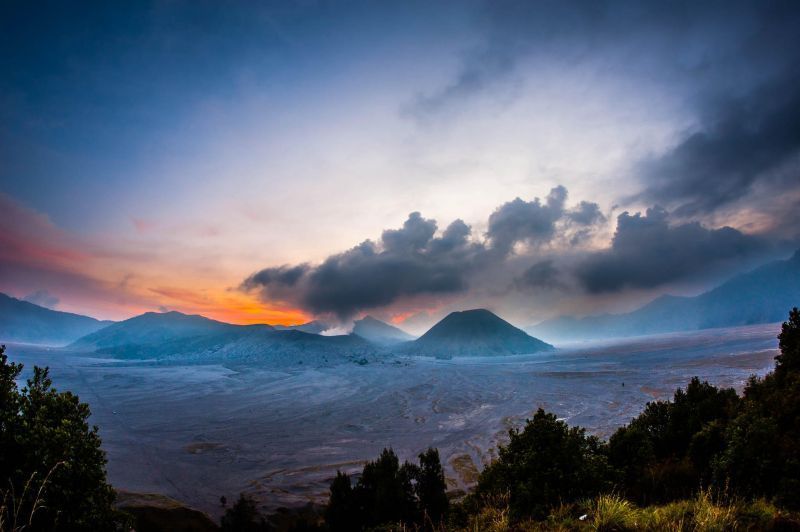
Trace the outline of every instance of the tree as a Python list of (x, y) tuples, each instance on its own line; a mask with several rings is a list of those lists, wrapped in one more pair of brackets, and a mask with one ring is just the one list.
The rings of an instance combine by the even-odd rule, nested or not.
[(338, 472), (330, 487), (331, 494), (325, 514), (326, 523), (332, 531), (353, 531), (369, 529), (383, 525), (402, 523), (406, 525), (415, 525), (424, 529), (438, 526), (445, 516), (448, 508), (444, 476), (437, 449), (430, 449), (419, 455), (420, 465), (407, 462), (401, 465), (393, 449), (383, 449), (378, 459), (365, 465), (357, 483), (353, 486), (348, 475)]
[(641, 504), (661, 502), (690, 496), (703, 485), (712, 481), (712, 460), (724, 447), (724, 434), (726, 426), (739, 410), (740, 400), (733, 389), (720, 389), (694, 376), (685, 389), (678, 388), (672, 401), (658, 401), (647, 403), (644, 411), (627, 426), (617, 430), (609, 440), (609, 455), (612, 466), (619, 470), (623, 480), (621, 490)]
[(415, 492), (422, 512), (433, 524), (439, 524), (444, 518), (448, 511), (449, 503), (446, 493), (446, 483), (443, 469), (441, 465), (438, 449), (430, 448), (418, 456), (420, 464), (416, 474)]
[(761, 496), (771, 498), (780, 505), (793, 509), (800, 509), (800, 499), (796, 496), (800, 491), (800, 382), (800, 310), (793, 308), (778, 337), (780, 354), (776, 357), (776, 370), (762, 378), (751, 378), (744, 392), (744, 405), (741, 413), (728, 427), (725, 434), (726, 447), (714, 460), (714, 476), (718, 485), (727, 485), (739, 493), (748, 496)]
[(507, 492), (509, 499), (509, 508), (514, 519), (527, 517), (544, 518), (552, 507), (562, 502), (572, 502), (601, 492), (612, 487), (612, 473), (608, 465), (605, 446), (594, 436), (587, 436), (584, 429), (577, 427), (570, 428), (566, 423), (540, 408), (522, 431), (515, 429), (509, 431), (510, 440), (508, 445), (500, 448), (499, 457), (481, 473), (476, 491), (476, 497), (502, 496)]
[(354, 490), (355, 498), (359, 513), (363, 516), (363, 527), (373, 527), (384, 523), (405, 522), (415, 522), (417, 518), (417, 509), (415, 503), (412, 482), (414, 474), (413, 467), (407, 463), (400, 467), (398, 458), (391, 448), (383, 450), (378, 459), (365, 465), (362, 473)]
[(355, 502), (351, 481), (348, 475), (338, 471), (330, 487), (330, 494), (329, 503), (326, 508), (325, 513), (325, 520), (332, 532), (345, 532), (358, 529), (358, 521), (356, 513)]
[(789, 319), (782, 324), (782, 330), (778, 337), (780, 354), (776, 358), (776, 366), (775, 373), (776, 377), (780, 378), (790, 374), (800, 374), (800, 311), (796, 306), (789, 312)]
[(223, 532), (265, 532), (271, 529), (258, 510), (254, 499), (242, 493), (234, 504), (226, 510), (221, 520), (221, 528)]
[(113, 508), (115, 493), (106, 480), (105, 459), (97, 427), (87, 424), (91, 409), (70, 392), (59, 393), (52, 385), (48, 368), (35, 367), (26, 387), (19, 391), (16, 382), (23, 368), (22, 364), (9, 363), (4, 346), (0, 346), (0, 442), (3, 450), (0, 454), (0, 489), (9, 499), (13, 497), (18, 503), (4, 508), (5, 522), (30, 522), (31, 529), (54, 529), (84, 531), (121, 529), (127, 524), (127, 517)]

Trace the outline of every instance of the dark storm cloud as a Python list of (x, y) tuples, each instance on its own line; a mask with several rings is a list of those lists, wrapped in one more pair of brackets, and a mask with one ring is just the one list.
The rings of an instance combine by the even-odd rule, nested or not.
[(766, 250), (768, 243), (757, 237), (746, 235), (733, 228), (708, 229), (696, 222), (687, 223), (671, 226), (668, 222), (668, 215), (665, 210), (656, 207), (647, 210), (645, 215), (624, 213), (619, 215), (617, 229), (609, 249), (589, 255), (576, 266), (576, 276), (583, 287), (590, 293), (612, 292), (628, 288), (651, 288), (712, 271), (730, 261), (746, 259)]
[(456, 220), (444, 230), (441, 237), (434, 237), (437, 228), (436, 221), (423, 218), (419, 212), (411, 213), (401, 229), (384, 230), (379, 245), (369, 240), (347, 251), (330, 256), (321, 265), (311, 268), (305, 266), (268, 268), (249, 277), (241, 287), (246, 290), (260, 289), (265, 298), (287, 299), (290, 294), (292, 301), (309, 311), (318, 314), (332, 313), (346, 319), (362, 309), (382, 307), (390, 304), (402, 297), (456, 293), (467, 289), (467, 276), (484, 251), (483, 245), (469, 242), (471, 230), (462, 220)]
[(243, 283), (243, 287), (247, 289), (269, 285), (278, 285), (288, 287), (293, 287), (308, 270), (308, 266), (304, 264), (293, 266), (286, 265), (278, 267), (265, 268), (247, 278)]
[(800, 71), (770, 84), (742, 97), (727, 101), (710, 117), (702, 130), (692, 134), (663, 156), (643, 164), (641, 168), (647, 187), (639, 197), (649, 201), (658, 201), (675, 206), (678, 214), (689, 216), (707, 213), (746, 197), (758, 184), (773, 187), (776, 194), (783, 193), (787, 187), (794, 189), (800, 188), (800, 93), (797, 89), (800, 85)]
[(532, 244), (549, 242), (555, 234), (557, 221), (564, 215), (564, 207), (567, 196), (567, 191), (565, 187), (559, 186), (552, 189), (543, 203), (538, 197), (531, 201), (525, 201), (519, 198), (506, 203), (493, 212), (489, 218), (489, 224), (487, 235), (492, 245), (492, 249), (502, 255), (510, 253), (517, 242), (526, 242)]

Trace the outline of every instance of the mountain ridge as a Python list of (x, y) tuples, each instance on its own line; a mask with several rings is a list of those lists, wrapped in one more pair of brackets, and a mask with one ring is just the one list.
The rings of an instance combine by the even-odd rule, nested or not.
[(155, 345), (161, 343), (200, 336), (207, 336), (225, 332), (244, 331), (250, 328), (257, 327), (273, 329), (267, 325), (257, 325), (253, 326), (229, 324), (199, 315), (191, 315), (173, 311), (160, 313), (156, 312), (146, 312), (123, 321), (117, 322), (95, 332), (80, 338), (67, 347), (77, 349), (104, 349), (116, 346), (129, 345)]
[(374, 359), (378, 351), (374, 345), (355, 335), (325, 336), (292, 328), (277, 329), (268, 325), (240, 325), (225, 323), (198, 315), (189, 315), (174, 311), (164, 313), (148, 312), (120, 322), (79, 339), (67, 347), (125, 359), (151, 359), (184, 363), (220, 363), (239, 364), (248, 363), (265, 364), (275, 367), (288, 367), (305, 364), (326, 365), (348, 362), (366, 363)]
[(50, 309), (27, 301), (21, 300), (0, 292), (0, 341), (38, 344), (56, 346), (64, 346), (81, 337), (111, 325), (114, 322), (99, 320), (89, 316)]
[(800, 306), (800, 250), (796, 250), (792, 256), (784, 260), (773, 261), (732, 277), (719, 285), (695, 296), (662, 295), (633, 311), (627, 313), (595, 315), (582, 318), (563, 316), (542, 322), (525, 330), (551, 340), (584, 340), (698, 330), (720, 327), (778, 322), (785, 318), (786, 308)]

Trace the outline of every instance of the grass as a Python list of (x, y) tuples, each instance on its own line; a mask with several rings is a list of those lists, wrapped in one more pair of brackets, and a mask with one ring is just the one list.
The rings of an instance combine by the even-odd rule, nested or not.
[(709, 491), (701, 491), (694, 499), (677, 501), (667, 504), (640, 508), (617, 494), (607, 494), (575, 504), (562, 505), (553, 509), (545, 521), (510, 522), (507, 497), (487, 502), (480, 511), (469, 516), (468, 527), (453, 527), (448, 530), (460, 532), (487, 531), (491, 532), (516, 531), (524, 532), (543, 531), (580, 531), (619, 532), (639, 530), (675, 532), (712, 532), (774, 530), (800, 530), (800, 520), (797, 515), (786, 513), (764, 500), (751, 501), (729, 500), (715, 496)]
[(16, 494), (12, 483), (8, 489), (0, 491), (0, 532), (21, 532), (32, 528), (35, 515), (39, 509), (43, 508), (45, 503), (43, 495), (51, 475), (58, 467), (63, 466), (65, 462), (58, 462), (50, 470), (41, 482), (36, 481), (37, 473), (35, 472), (30, 476), (25, 484), (21, 494)]

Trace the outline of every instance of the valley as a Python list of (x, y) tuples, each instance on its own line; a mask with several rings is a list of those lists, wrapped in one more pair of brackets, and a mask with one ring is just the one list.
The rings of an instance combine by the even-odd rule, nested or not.
[(768, 324), (569, 345), (532, 355), (472, 356), (441, 359), (381, 351), (362, 364), (344, 358), (339, 363), (276, 365), (257, 359), (186, 359), (119, 358), (103, 354), (16, 344), (7, 345), (10, 359), (24, 363), (28, 375), (34, 364), (50, 366), (56, 387), (73, 391), (90, 405), (108, 456), (109, 480), (120, 490), (164, 494), (214, 515), (221, 514), (220, 495), (233, 499), (240, 491), (254, 495), (264, 510), (324, 501), (330, 479), (338, 469), (353, 473), (385, 446), (392, 446), (402, 459), (410, 459), (430, 445), (440, 448), (450, 490), (467, 489), (510, 427), (518, 426), (540, 406), (603, 437), (633, 418), (649, 400), (666, 398), (695, 375), (718, 385), (741, 388), (750, 374), (763, 374), (773, 367), (778, 325)]

